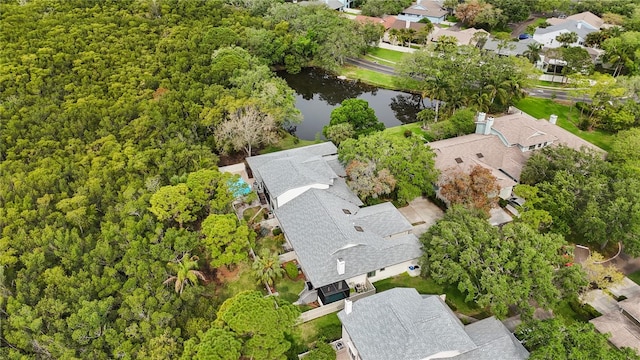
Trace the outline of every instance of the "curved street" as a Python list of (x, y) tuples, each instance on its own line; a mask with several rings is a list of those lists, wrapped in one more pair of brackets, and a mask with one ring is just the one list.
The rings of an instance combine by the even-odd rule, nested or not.
[[(572, 100), (572, 98), (569, 94), (568, 91), (545, 88), (533, 88), (531, 89), (525, 89), (525, 90), (529, 96), (541, 98), (563, 100)], [(349, 58), (345, 61), (349, 64), (365, 69), (389, 75), (396, 75), (395, 68), (363, 59)]]

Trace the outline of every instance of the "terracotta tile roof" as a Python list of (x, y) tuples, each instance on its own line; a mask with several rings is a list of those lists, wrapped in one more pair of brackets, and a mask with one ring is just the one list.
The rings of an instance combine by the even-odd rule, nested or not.
[(357, 15), (354, 20), (359, 23), (364, 24), (368, 23), (379, 24), (384, 24), (384, 20), (382, 18), (365, 16), (363, 15)]
[(383, 25), (387, 30), (391, 28), (394, 23), (396, 22), (397, 18), (394, 16), (388, 16), (383, 19)]

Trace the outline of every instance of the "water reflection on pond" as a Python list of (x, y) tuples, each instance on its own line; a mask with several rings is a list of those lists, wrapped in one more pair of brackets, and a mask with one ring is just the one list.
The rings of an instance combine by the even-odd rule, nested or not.
[[(296, 106), (301, 112), (304, 119), (302, 123), (297, 125), (296, 135), (302, 139), (311, 140), (315, 139), (317, 133), (322, 134), (322, 128), (329, 123), (331, 111), (343, 101), (350, 98), (359, 98), (367, 101), (374, 110), (378, 119), (388, 127), (395, 126), (416, 121), (416, 115), (423, 107), (420, 95), (418, 95), (397, 91), (382, 89), (355, 81), (339, 79), (318, 69), (307, 68), (294, 75), (278, 71), (278, 75), (285, 79), (289, 85), (296, 93)], [(424, 103), (429, 106), (428, 100)]]

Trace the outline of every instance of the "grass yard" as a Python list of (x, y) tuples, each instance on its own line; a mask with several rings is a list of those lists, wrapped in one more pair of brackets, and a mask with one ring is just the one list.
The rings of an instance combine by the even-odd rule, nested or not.
[(300, 147), (311, 145), (317, 143), (317, 141), (311, 140), (303, 140), (299, 139), (292, 135), (286, 133), (284, 137), (277, 143), (269, 146), (263, 149), (258, 153), (263, 154)]
[(268, 249), (273, 252), (280, 254), (284, 253), (283, 245), (285, 241), (283, 235), (274, 236), (270, 235), (256, 240), (256, 245), (255, 249), (254, 249), (256, 253), (260, 253), (262, 249)]
[(407, 53), (386, 49), (378, 48), (374, 48), (368, 52), (367, 57), (368, 60), (384, 61), (383, 65), (393, 65), (400, 62), (404, 58), (408, 55)]
[(389, 89), (398, 89), (396, 77), (392, 75), (383, 74), (378, 72), (360, 68), (355, 66), (345, 65), (340, 70), (340, 75), (345, 76), (350, 79), (357, 79), (365, 83)]
[(292, 303), (298, 300), (299, 293), (301, 292), (305, 285), (305, 281), (302, 279), (296, 280), (292, 280), (285, 274), (283, 278), (276, 281), (275, 286), (280, 298)]
[(373, 284), (376, 288), (378, 293), (396, 287), (402, 287), (415, 288), (421, 294), (437, 294), (435, 295), (446, 294), (448, 303), (453, 304), (457, 309), (452, 310), (480, 319), (490, 316), (485, 310), (478, 307), (476, 305), (465, 302), (465, 296), (456, 287), (449, 285), (443, 285), (437, 284), (432, 278), (416, 277), (411, 277), (407, 274), (403, 274), (391, 278), (379, 281)]
[(416, 122), (418, 123), (413, 123), (387, 128), (383, 131), (386, 133), (391, 135), (400, 137), (404, 137), (404, 131), (409, 130), (415, 134), (420, 136), (424, 136), (425, 132), (421, 128), (421, 122)]
[(258, 285), (249, 261), (249, 260), (238, 265), (237, 274), (234, 270), (234, 275), (224, 279), (224, 284), (219, 287), (219, 296), (221, 302), (234, 296), (242, 291), (251, 290), (256, 290), (261, 291), (262, 287)]
[(636, 283), (640, 285), (640, 271), (639, 271), (632, 273), (626, 276), (630, 279)]
[(302, 340), (309, 348), (318, 338), (325, 338), (325, 342), (331, 342), (340, 339), (342, 335), (342, 325), (338, 318), (337, 313), (332, 313), (297, 326), (301, 334)]
[(517, 102), (516, 107), (534, 117), (548, 119), (551, 114), (558, 114), (558, 125), (564, 129), (597, 146), (607, 151), (610, 150), (613, 139), (613, 135), (600, 130), (588, 131), (580, 130), (574, 123), (578, 121), (579, 113), (577, 109), (571, 106), (564, 105), (549, 99), (528, 97)]

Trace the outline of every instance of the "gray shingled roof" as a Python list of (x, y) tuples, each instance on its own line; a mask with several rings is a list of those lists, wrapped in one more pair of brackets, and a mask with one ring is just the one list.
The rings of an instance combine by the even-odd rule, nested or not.
[(473, 341), (478, 347), (470, 351), (453, 358), (456, 360), (486, 360), (507, 359), (511, 360), (526, 359), (529, 357), (529, 353), (505, 326), (498, 320), (494, 316), (466, 326), (465, 330)]
[(393, 204), (389, 202), (379, 204), (359, 209), (357, 214), (353, 216), (353, 221), (355, 225), (358, 225), (380, 236), (385, 237), (412, 230), (412, 224), (397, 210)]
[[(532, 38), (522, 40), (515, 42), (511, 41), (507, 42), (507, 47), (498, 50), (501, 41), (493, 39), (487, 39), (487, 40), (482, 50), (488, 50), (493, 51), (497, 53), (499, 51), (501, 55), (507, 55), (512, 56), (521, 55), (528, 50), (528, 45), (532, 43), (539, 43)], [(509, 48), (513, 46), (513, 49)]]
[[(388, 214), (385, 218), (379, 218), (380, 224), (370, 225), (371, 217), (376, 211), (369, 213), (365, 210), (365, 216), (358, 218), (361, 209), (354, 204), (324, 190), (311, 189), (275, 210), (275, 214), (279, 221), (283, 230), (294, 249), (307, 278), (316, 287), (330, 284), (369, 272), (417, 258), (421, 255), (421, 247), (417, 238), (412, 234), (386, 239), (376, 232), (386, 233), (391, 229), (406, 229), (406, 222), (397, 224), (399, 213), (390, 215), (392, 211), (385, 206), (378, 209)], [(338, 275), (336, 262), (340, 258), (345, 261), (346, 269), (343, 275)], [(356, 224), (362, 226), (362, 233), (355, 228)], [(352, 214), (346, 214), (343, 209), (347, 210)]]
[(476, 347), (464, 330), (463, 325), (440, 298), (434, 295), (423, 297), (414, 289), (406, 288), (395, 288), (358, 301), (353, 303), (353, 311), (348, 315), (344, 311), (339, 312), (338, 316), (363, 360), (415, 360), (422, 359), (443, 351), (467, 351)]
[(326, 142), (298, 148), (251, 157), (246, 159), (257, 181), (264, 183), (271, 195), (277, 197), (289, 190), (317, 183), (321, 184), (330, 185), (328, 190), (334, 194), (357, 205), (362, 205), (361, 200), (348, 189), (344, 180), (339, 177), (347, 175), (337, 159), (337, 148), (332, 142)]
[(578, 24), (582, 22), (574, 20), (568, 20), (559, 24), (551, 26), (544, 28), (537, 28), (534, 34), (539, 34), (539, 35), (551, 33), (564, 30), (568, 32), (573, 32), (577, 33), (580, 38), (585, 39), (588, 33), (598, 31), (585, 26), (583, 22), (579, 29)]
[(501, 322), (492, 317), (465, 327), (443, 301), (436, 295), (421, 296), (415, 289), (403, 288), (395, 288), (355, 302), (351, 313), (339, 312), (338, 316), (363, 360), (394, 360), (398, 359), (411, 360), (423, 359), (444, 351), (456, 351), (462, 354), (449, 358), (459, 360), (516, 360), (527, 359), (529, 354)]

